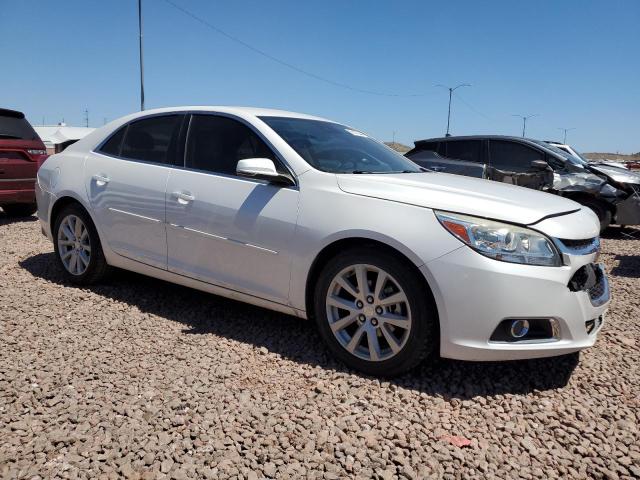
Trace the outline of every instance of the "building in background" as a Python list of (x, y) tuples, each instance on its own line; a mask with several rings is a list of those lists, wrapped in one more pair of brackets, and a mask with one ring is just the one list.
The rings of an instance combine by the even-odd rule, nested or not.
[(34, 128), (44, 143), (48, 154), (53, 154), (61, 152), (70, 145), (76, 142), (96, 129), (88, 127), (79, 127), (67, 126), (64, 122), (57, 125), (50, 125), (34, 126)]

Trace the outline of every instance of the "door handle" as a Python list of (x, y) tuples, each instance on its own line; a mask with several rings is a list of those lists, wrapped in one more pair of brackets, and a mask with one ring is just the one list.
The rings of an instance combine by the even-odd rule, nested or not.
[(438, 172), (443, 171), (445, 168), (446, 167), (438, 166), (435, 166), (431, 167), (427, 167), (436, 172)]
[(194, 201), (195, 200), (195, 196), (187, 192), (184, 192), (178, 191), (173, 193), (174, 197), (177, 198), (178, 203), (183, 204), (181, 205), (186, 205)]
[(108, 176), (100, 174), (95, 174), (91, 177), (96, 183), (99, 186), (103, 186), (109, 183), (110, 179)]

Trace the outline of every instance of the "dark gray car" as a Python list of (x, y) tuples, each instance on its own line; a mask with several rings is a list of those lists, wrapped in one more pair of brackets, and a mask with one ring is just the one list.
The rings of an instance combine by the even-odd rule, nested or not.
[(640, 174), (623, 169), (600, 168), (590, 164), (544, 141), (518, 137), (492, 135), (488, 136), (456, 136), (436, 138), (416, 141), (414, 148), (405, 155), (420, 166), (439, 171), (489, 179), (542, 190), (572, 199), (592, 209), (598, 216), (603, 231), (609, 224), (632, 225), (640, 224)]

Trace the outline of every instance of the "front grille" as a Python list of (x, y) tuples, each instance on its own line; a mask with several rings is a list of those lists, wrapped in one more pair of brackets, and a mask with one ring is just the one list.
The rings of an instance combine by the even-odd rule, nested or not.
[(598, 237), (587, 239), (556, 239), (556, 243), (561, 251), (566, 254), (573, 255), (585, 255), (597, 252), (600, 248), (600, 241)]
[(574, 240), (572, 239), (559, 239), (567, 248), (572, 249), (582, 249), (591, 246), (596, 240), (597, 242), (597, 237), (594, 238)]

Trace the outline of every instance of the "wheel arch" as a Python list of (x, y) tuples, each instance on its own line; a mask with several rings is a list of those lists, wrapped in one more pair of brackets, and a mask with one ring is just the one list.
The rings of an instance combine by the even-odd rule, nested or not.
[(305, 287), (305, 303), (307, 318), (312, 319), (314, 314), (313, 302), (314, 288), (317, 282), (322, 269), (327, 262), (341, 252), (349, 249), (368, 248), (372, 248), (389, 253), (405, 264), (418, 278), (427, 295), (429, 296), (435, 310), (439, 329), (439, 321), (438, 308), (433, 291), (429, 283), (420, 270), (421, 263), (415, 261), (415, 256), (411, 255), (414, 259), (397, 248), (389, 244), (382, 241), (366, 237), (357, 236), (338, 239), (324, 246), (317, 254), (312, 263), (307, 276)]
[(60, 195), (51, 206), (48, 222), (50, 231), (54, 237), (54, 233), (55, 219), (61, 210), (68, 205), (73, 204), (77, 204), (84, 209), (89, 216), (97, 232), (104, 250), (104, 242), (102, 237), (102, 233), (90, 209), (85, 203), (84, 201), (71, 193), (64, 192), (66, 193)]

